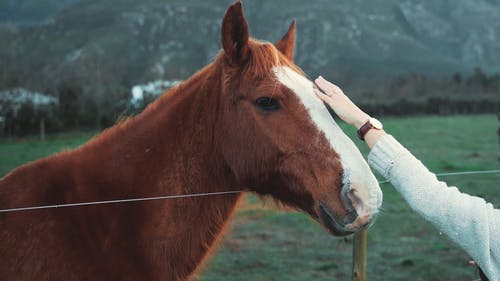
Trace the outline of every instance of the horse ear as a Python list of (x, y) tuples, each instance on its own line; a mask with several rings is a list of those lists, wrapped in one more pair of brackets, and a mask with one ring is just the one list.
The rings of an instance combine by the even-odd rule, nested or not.
[(293, 61), (296, 33), (296, 24), (295, 20), (293, 20), (287, 32), (279, 41), (275, 43), (276, 48), (282, 53), (290, 60)]
[(226, 55), (232, 63), (240, 64), (246, 61), (249, 56), (249, 31), (247, 22), (243, 14), (243, 10), (241, 1), (237, 1), (229, 7), (225, 14), (222, 24), (222, 37), (221, 39), (223, 48)]

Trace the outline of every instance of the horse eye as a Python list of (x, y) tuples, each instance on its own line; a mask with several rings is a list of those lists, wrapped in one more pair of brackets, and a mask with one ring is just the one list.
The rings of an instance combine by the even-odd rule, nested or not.
[(280, 107), (278, 100), (275, 99), (270, 97), (260, 97), (255, 100), (255, 106), (264, 111), (271, 111), (278, 110)]

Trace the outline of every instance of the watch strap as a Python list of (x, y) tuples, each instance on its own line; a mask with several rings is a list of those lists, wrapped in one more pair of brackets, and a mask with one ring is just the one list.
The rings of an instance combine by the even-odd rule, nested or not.
[(367, 132), (373, 128), (374, 128), (373, 124), (369, 121), (371, 120), (367, 120), (358, 130), (357, 132), (359, 139), (364, 140), (362, 141), (366, 140), (364, 138)]

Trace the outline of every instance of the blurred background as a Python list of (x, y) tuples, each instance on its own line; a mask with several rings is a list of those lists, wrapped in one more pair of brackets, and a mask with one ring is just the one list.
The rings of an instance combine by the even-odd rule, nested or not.
[[(434, 172), (451, 172), (498, 169), (498, 121), (496, 115), (500, 109), (500, 0), (478, 0), (402, 1), (396, 0), (350, 1), (244, 0), (244, 7), (252, 37), (275, 42), (285, 33), (292, 19), (297, 19), (296, 63), (311, 77), (321, 75), (337, 83), (364, 109), (382, 119), (386, 128), (404, 144)], [(119, 119), (136, 114), (161, 94), (213, 60), (220, 48), (220, 22), (230, 0), (0, 0), (0, 177), (23, 163), (80, 145)], [(207, 265), (200, 280), (350, 280), (351, 250), (350, 239), (333, 238), (303, 214), (279, 211), (271, 204), (262, 204), (256, 197), (246, 196), (219, 251)], [(467, 264), (469, 256), (450, 242), (431, 225), (415, 215), (388, 184), (383, 184), (385, 202), (378, 221), (369, 233), (368, 280), (474, 280), (479, 278)], [(442, 179), (468, 193), (486, 198), (498, 207), (500, 202), (499, 175), (492, 174), (451, 177)], [(344, 126), (346, 132), (356, 140), (353, 129)]]
[[(76, 128), (104, 128), (114, 123), (119, 116), (136, 113), (141, 108), (177, 81), (185, 79), (212, 60), (220, 48), (220, 21), (231, 0), (105, 0), (0, 0), (0, 112), (3, 136), (19, 136), (37, 132), (42, 117), (47, 131), (58, 131)], [(247, 0), (244, 4), (253, 37), (274, 42), (285, 32), (291, 20), (296, 18), (298, 25), (296, 62), (311, 78), (321, 74), (339, 84), (371, 113), (401, 115), (429, 114), (488, 113), (500, 111), (500, 23), (500, 4), (497, 0), (415, 1), (381, 0), (375, 1), (349, 1)]]

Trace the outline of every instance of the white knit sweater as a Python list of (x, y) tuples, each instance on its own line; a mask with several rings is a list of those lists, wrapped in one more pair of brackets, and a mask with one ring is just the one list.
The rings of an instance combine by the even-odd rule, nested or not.
[(440, 181), (417, 159), (406, 149), (390, 135), (384, 135), (373, 147), (368, 157), (369, 164), (387, 178), (416, 212), (432, 223), (442, 232), (448, 235), (451, 239), (462, 247), (477, 263), (491, 281), (500, 281), (500, 209), (494, 209), (493, 205), (481, 198), (462, 193), (455, 187), (450, 187), (445, 183)]

